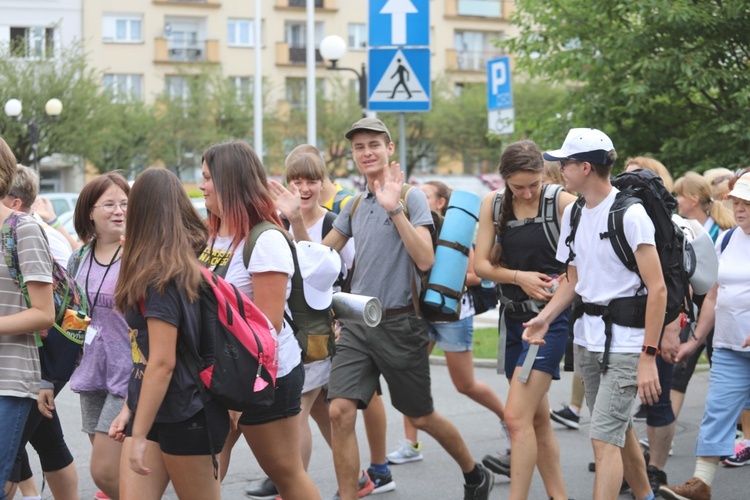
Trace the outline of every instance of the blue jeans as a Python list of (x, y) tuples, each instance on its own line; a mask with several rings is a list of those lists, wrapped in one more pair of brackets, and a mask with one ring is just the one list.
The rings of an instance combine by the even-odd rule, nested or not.
[(2, 431), (0, 431), (0, 500), (5, 500), (5, 494), (2, 490), (11, 472), (14, 465), (24, 427), (30, 411), (36, 400), (28, 398), (22, 398), (10, 396), (0, 396), (0, 422), (2, 422)]

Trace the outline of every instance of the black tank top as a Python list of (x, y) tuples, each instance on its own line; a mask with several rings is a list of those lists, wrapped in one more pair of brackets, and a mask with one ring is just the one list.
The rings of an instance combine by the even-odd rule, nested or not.
[[(522, 271), (534, 271), (544, 273), (550, 276), (562, 274), (565, 269), (565, 264), (560, 262), (556, 258), (556, 250), (552, 249), (545, 235), (543, 223), (537, 222), (515, 227), (506, 227), (502, 239), (502, 251), (507, 268)], [(510, 284), (502, 284), (501, 288), (504, 296), (513, 301), (524, 301), (530, 297), (518, 286)], [(545, 191), (555, 187), (550, 185), (542, 185), (537, 216), (541, 218)], [(554, 215), (555, 221), (559, 224), (559, 215), (556, 202)], [(517, 220), (514, 213), (509, 220)]]

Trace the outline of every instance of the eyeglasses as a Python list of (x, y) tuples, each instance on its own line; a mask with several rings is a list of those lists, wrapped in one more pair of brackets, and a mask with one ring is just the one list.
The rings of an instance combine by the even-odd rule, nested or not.
[(571, 159), (567, 159), (569, 160), (564, 160), (560, 161), (560, 171), (564, 170), (567, 166), (582, 163), (582, 162), (577, 160)]
[(104, 212), (110, 213), (114, 213), (118, 206), (124, 212), (126, 212), (128, 207), (128, 201), (124, 201), (118, 204), (112, 203), (107, 203), (100, 205), (95, 205), (91, 208), (98, 208), (96, 207), (102, 208)]

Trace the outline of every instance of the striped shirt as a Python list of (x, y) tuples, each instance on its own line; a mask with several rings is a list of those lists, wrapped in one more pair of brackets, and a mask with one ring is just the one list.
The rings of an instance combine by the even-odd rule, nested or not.
[[(38, 350), (33, 332), (19, 335), (0, 335), (0, 396), (10, 396), (37, 399), (41, 376)], [(39, 225), (28, 217), (20, 217), (17, 226), (17, 239), (16, 243), (20, 270), (26, 282), (35, 282), (52, 283), (52, 259), (48, 244)], [(0, 260), (0, 316), (6, 316), (18, 313), (28, 309), (27, 303), (20, 289), (10, 276), (7, 261), (4, 254)]]

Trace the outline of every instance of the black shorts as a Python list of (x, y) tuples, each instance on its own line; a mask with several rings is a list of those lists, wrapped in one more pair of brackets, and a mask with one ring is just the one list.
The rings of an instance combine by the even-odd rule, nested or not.
[[(157, 442), (162, 452), (171, 455), (182, 456), (211, 455), (211, 447), (216, 454), (221, 452), (229, 432), (230, 424), (227, 410), (217, 403), (209, 401), (202, 410), (186, 420), (174, 423), (154, 423), (146, 437), (150, 441)], [(126, 429), (126, 436), (132, 436), (132, 426), (135, 419), (134, 413)]]
[(284, 376), (277, 379), (275, 392), (274, 403), (270, 406), (244, 411), (239, 420), (239, 425), (260, 425), (295, 416), (301, 412), (301, 396), (305, 373), (303, 363), (300, 363), (290, 372)]

